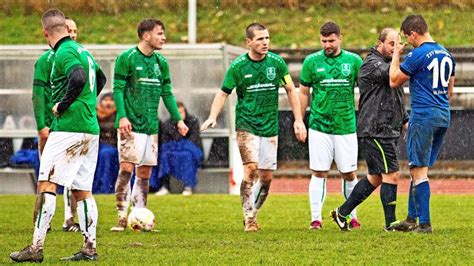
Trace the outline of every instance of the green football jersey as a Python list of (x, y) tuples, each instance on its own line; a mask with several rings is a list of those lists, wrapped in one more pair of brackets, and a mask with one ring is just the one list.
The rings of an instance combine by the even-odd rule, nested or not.
[(117, 113), (115, 126), (118, 127), (120, 119), (126, 117), (132, 125), (132, 131), (137, 133), (152, 134), (157, 134), (159, 125), (158, 120), (158, 110), (160, 98), (161, 97), (173, 120), (177, 122), (181, 119), (176, 103), (176, 100), (172, 90), (170, 79), (169, 66), (166, 58), (156, 52), (149, 56), (144, 55), (136, 46), (121, 53), (117, 58), (115, 62), (114, 77), (114, 86), (113, 90)]
[(223, 91), (229, 94), (235, 89), (237, 94), (237, 103), (235, 109), (235, 126), (237, 130), (246, 131), (258, 136), (269, 137), (278, 135), (278, 90), (280, 86), (285, 84), (290, 79), (287, 65), (279, 55), (268, 52), (264, 59), (257, 61), (252, 60), (247, 53), (236, 58), (231, 64), (226, 73), (222, 88)]
[(82, 91), (76, 99), (67, 110), (58, 117), (54, 118), (51, 128), (52, 131), (74, 132), (91, 134), (95, 135), (99, 135), (99, 127), (96, 112), (96, 98), (97, 94), (96, 73), (100, 68), (91, 54), (83, 47), (68, 37), (64, 37), (54, 46), (55, 56), (51, 73), (51, 79), (52, 97), (54, 103), (60, 102), (66, 93), (68, 85), (68, 76), (74, 69), (83, 68), (86, 74), (87, 80)]
[(354, 96), (354, 88), (362, 61), (359, 55), (343, 50), (337, 57), (327, 57), (323, 49), (306, 57), (304, 61), (300, 77), (301, 84), (308, 87), (312, 87), (312, 98), (309, 125), (310, 128), (324, 133), (338, 135), (348, 134), (356, 132), (356, 124)]
[(46, 127), (50, 127), (52, 123), (54, 116), (52, 110), (54, 105), (52, 101), (52, 94), (50, 82), (50, 76), (54, 59), (54, 49), (50, 49), (39, 57), (35, 64), (34, 77), (32, 95), (34, 114), (37, 126), (37, 130), (39, 131)]

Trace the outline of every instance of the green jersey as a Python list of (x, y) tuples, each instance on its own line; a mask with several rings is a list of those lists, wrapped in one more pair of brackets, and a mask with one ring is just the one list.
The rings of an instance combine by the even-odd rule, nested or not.
[(278, 90), (280, 85), (285, 85), (290, 79), (288, 72), (288, 67), (282, 58), (276, 54), (268, 52), (264, 59), (257, 61), (252, 60), (247, 53), (234, 59), (226, 73), (222, 88), (223, 91), (230, 94), (235, 87), (238, 98), (235, 110), (235, 126), (237, 130), (246, 131), (258, 136), (266, 137), (270, 137), (278, 135)]
[(311, 110), (309, 124), (310, 128), (324, 133), (337, 135), (350, 134), (356, 132), (356, 121), (354, 104), (354, 89), (360, 67), (362, 63), (362, 59), (356, 54), (343, 50), (337, 57), (330, 57), (325, 54), (324, 49), (306, 57), (303, 64), (300, 78), (301, 84), (308, 87), (312, 87), (312, 95)]
[(64, 96), (68, 88), (68, 77), (73, 70), (79, 68), (83, 68), (86, 74), (87, 80), (82, 91), (72, 104), (58, 117), (54, 118), (51, 130), (56, 131), (86, 133), (95, 135), (99, 135), (99, 127), (96, 112), (96, 98), (97, 92), (96, 73), (100, 68), (91, 54), (79, 44), (68, 37), (64, 37), (54, 46), (55, 56), (51, 73), (51, 79), (52, 97), (54, 103), (60, 102)]
[(50, 127), (52, 123), (54, 116), (52, 110), (54, 105), (52, 101), (52, 95), (50, 81), (50, 76), (54, 59), (54, 49), (50, 49), (42, 54), (35, 63), (34, 78), (32, 94), (33, 105), (35, 120), (36, 118), (37, 130), (39, 131), (46, 127)]
[(136, 46), (121, 53), (117, 58), (115, 62), (114, 77), (114, 97), (117, 113), (115, 126), (118, 127), (120, 119), (126, 117), (132, 125), (132, 131), (137, 133), (152, 134), (157, 134), (159, 125), (158, 120), (158, 109), (160, 98), (161, 97), (173, 120), (177, 122), (181, 119), (171, 85), (170, 79), (169, 66), (167, 60), (162, 55), (155, 53), (149, 56), (144, 55)]

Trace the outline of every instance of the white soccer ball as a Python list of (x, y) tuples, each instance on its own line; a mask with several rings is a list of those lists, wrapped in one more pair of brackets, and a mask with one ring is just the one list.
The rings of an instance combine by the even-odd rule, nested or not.
[(128, 217), (128, 224), (132, 231), (136, 232), (145, 231), (151, 231), (153, 228), (155, 223), (155, 219), (154, 215), (149, 209), (145, 208), (133, 208), (131, 212)]

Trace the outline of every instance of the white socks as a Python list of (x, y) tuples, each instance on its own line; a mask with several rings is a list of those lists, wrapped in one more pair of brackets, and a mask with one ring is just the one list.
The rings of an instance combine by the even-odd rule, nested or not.
[(43, 249), (46, 234), (53, 216), (54, 216), (56, 205), (56, 195), (52, 193), (42, 192), (44, 193), (40, 193), (40, 205), (36, 219), (34, 227), (33, 242), (33, 248), (38, 249)]
[(139, 178), (141, 177), (136, 176), (135, 178), (134, 185), (132, 191), (131, 198), (132, 196), (132, 206), (135, 208), (145, 208), (147, 205), (147, 197), (149, 189), (149, 179)]
[(312, 174), (311, 179), (309, 186), (309, 195), (311, 214), (311, 221), (316, 221), (314, 220), (322, 221), (322, 216), (321, 214), (324, 201), (326, 197), (326, 178), (317, 177), (313, 175)]
[[(357, 176), (354, 180), (350, 181), (348, 181), (344, 179), (342, 179), (342, 194), (343, 194), (345, 199), (347, 200), (348, 196), (349, 197), (357, 183), (358, 183), (358, 181)], [(352, 212), (350, 214), (352, 218), (357, 219), (357, 211), (355, 207)]]
[(92, 197), (78, 202), (78, 206), (77, 210), (78, 214), (80, 227), (82, 234), (84, 238), (84, 247), (87, 251), (92, 252), (96, 247), (96, 231), (98, 220), (98, 209), (94, 198)]

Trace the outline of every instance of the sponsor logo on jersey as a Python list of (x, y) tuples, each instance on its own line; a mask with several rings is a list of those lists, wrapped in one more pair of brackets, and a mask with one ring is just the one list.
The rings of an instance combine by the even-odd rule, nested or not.
[(140, 66), (135, 68), (137, 69), (135, 70), (139, 70), (139, 71), (143, 70), (143, 67)]
[(252, 76), (252, 74), (247, 74), (243, 77), (246, 78), (251, 78)]
[(323, 68), (317, 68), (316, 72), (323, 72), (326, 70)]
[(276, 76), (276, 72), (275, 67), (267, 67), (266, 70), (266, 75), (269, 80), (274, 80)]
[(351, 65), (347, 63), (343, 63), (342, 65), (341, 63), (341, 71), (344, 76), (349, 76), (349, 75), (351, 72)]

